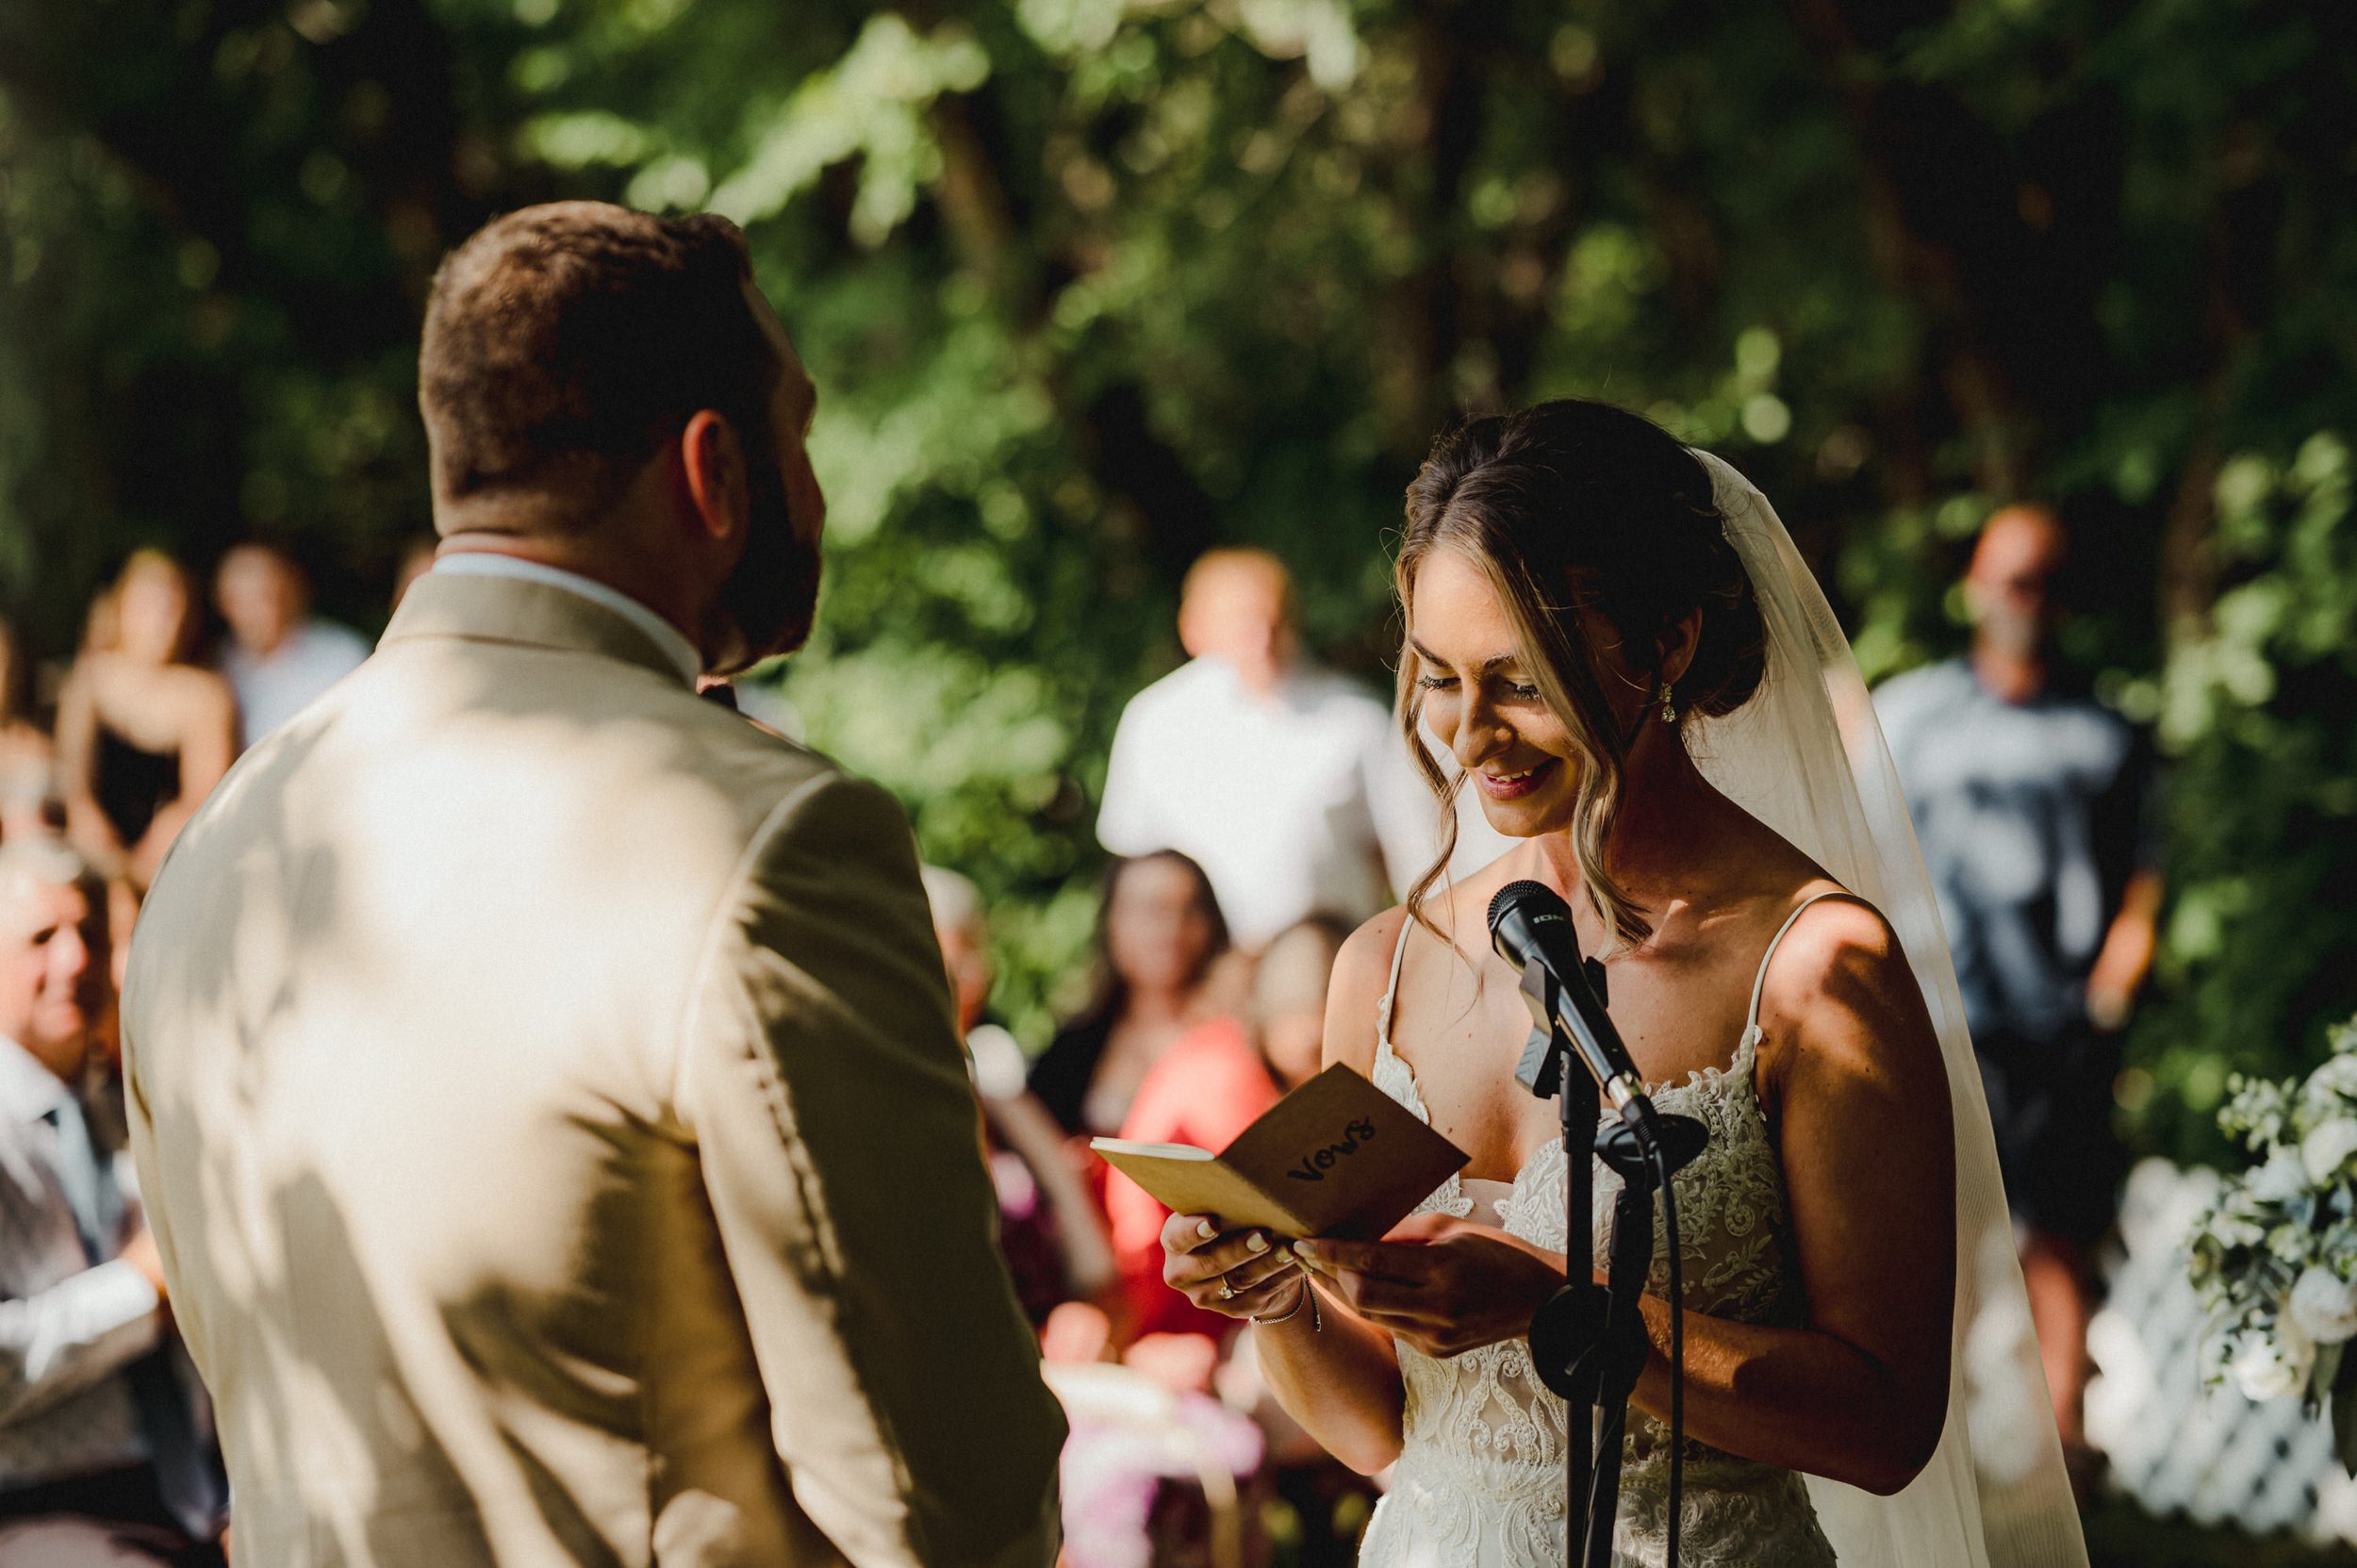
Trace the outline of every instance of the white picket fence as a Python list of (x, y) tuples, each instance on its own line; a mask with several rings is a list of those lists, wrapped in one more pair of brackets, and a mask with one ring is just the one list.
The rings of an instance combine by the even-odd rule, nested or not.
[(2231, 1524), (2256, 1535), (2286, 1530), (2313, 1542), (2357, 1541), (2357, 1484), (2336, 1463), (2324, 1422), (2304, 1414), (2297, 1399), (2253, 1404), (2230, 1383), (2205, 1384), (2205, 1315), (2186, 1279), (2184, 1237), (2218, 1185), (2217, 1174), (2150, 1159), (2134, 1168), (2125, 1188), (2118, 1249), (2105, 1267), (2108, 1298), (2090, 1325), (2089, 1350), (2097, 1369), (2085, 1399), (2087, 1440), (2109, 1460), (2111, 1484), (2157, 1517), (2183, 1515), (2207, 1526)]

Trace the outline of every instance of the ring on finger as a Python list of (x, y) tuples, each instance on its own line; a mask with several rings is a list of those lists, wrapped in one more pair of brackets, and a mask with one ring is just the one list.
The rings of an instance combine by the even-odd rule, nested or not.
[(1238, 1293), (1231, 1282), (1224, 1278), (1217, 1291), (1217, 1298), (1223, 1301), (1233, 1299)]

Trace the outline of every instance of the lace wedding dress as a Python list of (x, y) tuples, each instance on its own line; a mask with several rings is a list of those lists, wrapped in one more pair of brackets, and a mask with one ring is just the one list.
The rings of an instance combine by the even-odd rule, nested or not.
[[(1515, 1338), (1442, 1361), (1396, 1345), (1405, 1389), (1405, 1442), (1389, 1494), (1377, 1507), (1361, 1547), (1360, 1568), (1537, 1568), (1564, 1559), (1566, 1404), (1537, 1381), (1526, 1341)], [(1710, 1133), (1706, 1151), (1676, 1176), (1687, 1311), (1740, 1321), (1796, 1326), (1806, 1312), (1789, 1258), (1787, 1203), (1780, 1163), (1754, 1087), (1760, 983), (1755, 981), (1745, 1029), (1730, 1065), (1653, 1092), (1659, 1110), (1698, 1118)], [(1800, 1474), (1730, 1455), (1689, 1440), (1686, 1445), (1680, 1560), (1696, 1568), (1824, 1568), (1836, 1561)], [(1476, 1219), (1554, 1251), (1565, 1248), (1566, 1164), (1560, 1146), (1550, 1142), (1509, 1183), (1453, 1178), (1419, 1208)], [(1631, 1409), (1614, 1548), (1614, 1568), (1659, 1568), (1665, 1559), (1670, 1453), (1667, 1428)], [(1423, 1119), (1430, 1120), (1411, 1069), (1387, 1037), (1407, 932), (1404, 927), (1380, 1014), (1374, 1082)], [(1599, 1162), (1594, 1172), (1596, 1265), (1606, 1264), (1618, 1177)], [(1666, 1242), (1658, 1232), (1651, 1292), (1667, 1295)], [(1766, 965), (1799, 910), (1769, 945)]]

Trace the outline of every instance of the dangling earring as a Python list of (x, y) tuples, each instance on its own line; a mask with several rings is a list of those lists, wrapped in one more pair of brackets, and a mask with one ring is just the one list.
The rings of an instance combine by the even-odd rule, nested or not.
[(1669, 724), (1674, 724), (1677, 719), (1676, 711), (1673, 704), (1672, 688), (1666, 681), (1661, 684), (1660, 694), (1662, 721)]

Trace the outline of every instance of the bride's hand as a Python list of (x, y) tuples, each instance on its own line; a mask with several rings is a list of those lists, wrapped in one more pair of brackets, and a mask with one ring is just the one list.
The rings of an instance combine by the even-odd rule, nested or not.
[(1526, 1334), (1535, 1310), (1565, 1283), (1560, 1261), (1490, 1226), (1427, 1213), (1410, 1217), (1380, 1243), (1319, 1240), (1294, 1243), (1294, 1253), (1344, 1302), (1368, 1322), (1436, 1359)]
[(1277, 1242), (1263, 1230), (1223, 1232), (1216, 1217), (1198, 1214), (1173, 1214), (1163, 1226), (1164, 1281), (1202, 1310), (1233, 1318), (1286, 1316), (1298, 1303), (1307, 1284), (1294, 1260), (1290, 1244)]

